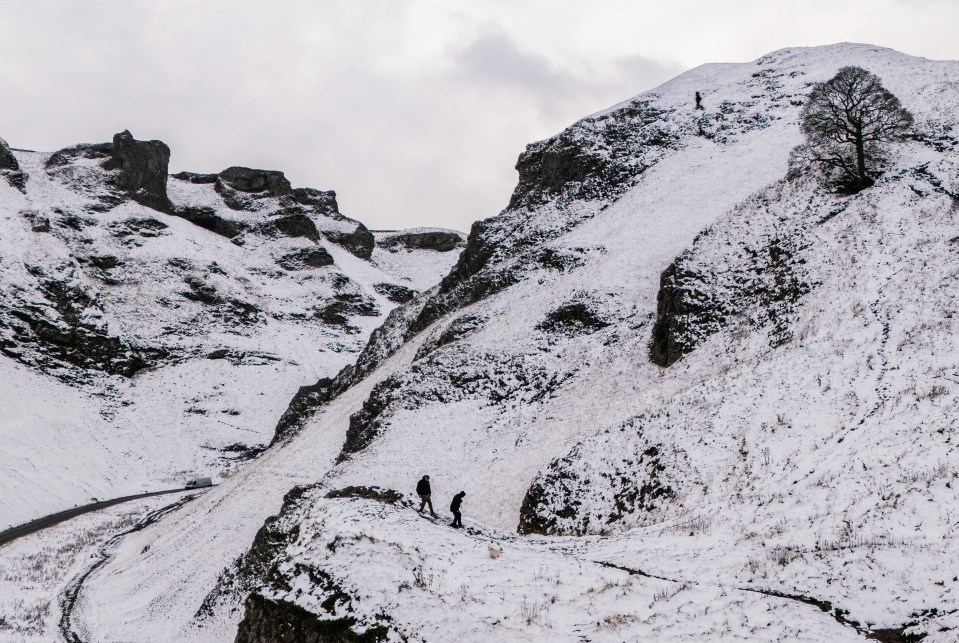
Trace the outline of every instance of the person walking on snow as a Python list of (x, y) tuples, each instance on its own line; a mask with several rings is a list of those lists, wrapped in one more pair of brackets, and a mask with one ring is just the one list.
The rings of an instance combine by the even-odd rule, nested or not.
[(460, 508), (462, 504), (463, 497), (466, 495), (463, 490), (454, 496), (450, 506), (450, 510), (454, 517), (451, 527), (458, 528), (462, 527), (461, 515)]
[(421, 500), (421, 504), (419, 508), (419, 512), (422, 512), (425, 506), (429, 505), (430, 512), (433, 517), (438, 517), (434, 510), (431, 500), (431, 488), (428, 475), (424, 475), (417, 484), (416, 488), (416, 492), (419, 496)]

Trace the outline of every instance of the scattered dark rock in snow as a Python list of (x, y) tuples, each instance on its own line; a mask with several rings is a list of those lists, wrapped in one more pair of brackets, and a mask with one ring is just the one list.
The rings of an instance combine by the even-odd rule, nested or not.
[(32, 210), (26, 210), (19, 213), (30, 222), (32, 232), (45, 233), (50, 232), (51, 226), (49, 217)]
[(374, 284), (374, 289), (377, 293), (387, 297), (390, 301), (403, 304), (408, 302), (416, 296), (417, 292), (409, 288), (395, 284), (385, 283)]
[(191, 275), (184, 279), (185, 283), (190, 287), (190, 290), (180, 293), (187, 299), (208, 305), (216, 305), (224, 303), (224, 299), (218, 293), (215, 286), (195, 276)]
[(394, 250), (400, 247), (410, 249), (425, 249), (440, 252), (448, 252), (466, 245), (460, 234), (454, 232), (438, 231), (415, 232), (398, 234), (387, 237), (380, 242), (381, 247)]
[(388, 504), (395, 504), (403, 501), (405, 495), (395, 490), (378, 487), (356, 486), (349, 486), (341, 489), (332, 490), (326, 494), (325, 498), (357, 498), (374, 500)]
[(131, 218), (122, 222), (118, 222), (110, 226), (113, 231), (114, 236), (122, 238), (136, 236), (148, 238), (157, 237), (161, 235), (163, 230), (169, 228), (166, 224), (158, 220), (150, 218)]
[(592, 333), (608, 326), (608, 322), (604, 321), (583, 302), (570, 302), (549, 313), (546, 319), (535, 327), (540, 331), (571, 336)]
[(327, 324), (343, 326), (349, 326), (348, 315), (371, 316), (379, 315), (379, 310), (373, 300), (356, 293), (339, 293), (333, 297), (333, 301), (320, 307), (315, 311), (314, 316)]
[(586, 263), (582, 253), (562, 252), (552, 248), (544, 248), (537, 254), (537, 259), (542, 267), (561, 272), (566, 272), (582, 266)]
[(89, 262), (95, 267), (102, 270), (108, 270), (116, 267), (122, 263), (115, 255), (92, 255), (88, 257)]
[(313, 248), (303, 248), (285, 255), (277, 260), (277, 263), (284, 268), (291, 271), (328, 266), (334, 263), (333, 257), (322, 247), (315, 247)]

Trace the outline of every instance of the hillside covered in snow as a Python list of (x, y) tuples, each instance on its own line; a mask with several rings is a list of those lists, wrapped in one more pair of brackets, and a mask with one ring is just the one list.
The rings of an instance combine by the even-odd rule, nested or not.
[[(284, 417), (264, 417), (254, 430), (270, 447), (215, 488), (104, 547), (99, 567), (76, 584), (59, 631), (78, 640), (226, 641), (694, 641), (959, 641), (958, 455), (954, 412), (959, 401), (957, 262), (959, 244), (959, 63), (924, 60), (864, 44), (778, 50), (751, 63), (705, 65), (528, 147), (516, 163), (520, 179), (507, 209), (477, 224), (439, 285), (422, 284), (383, 321), (348, 311), (338, 339), (370, 337), (358, 355), (342, 352), (341, 371), (317, 368), (309, 387), (288, 386)], [(908, 139), (890, 145), (874, 185), (845, 196), (794, 164), (800, 113), (812, 87), (849, 64), (874, 72), (916, 118)], [(225, 276), (189, 254), (190, 268), (164, 267), (197, 294), (208, 283), (221, 301), (198, 308), (214, 330), (235, 300), (291, 315), (299, 310), (298, 286), (275, 283), (251, 267), (287, 257), (303, 238), (268, 233), (283, 194), (255, 202), (262, 210), (212, 208), (222, 219), (246, 225), (217, 262)], [(357, 228), (320, 218), (321, 197), (313, 193), (305, 207), (329, 255), (364, 268), (343, 271), (382, 313), (388, 308), (375, 284), (402, 285), (417, 272), (400, 266), (394, 249), (455, 245), (454, 241), (376, 232), (372, 257), (355, 256)], [(166, 228), (200, 234), (195, 211), (216, 198), (251, 199), (223, 176), (171, 178), (169, 214), (153, 214)], [(166, 337), (159, 325), (131, 324), (117, 369), (141, 360), (174, 369), (196, 343), (178, 333)], [(9, 366), (49, 379), (48, 349), (10, 356)], [(415, 481), (429, 473), (439, 520), (416, 512)], [(264, 351), (263, 340), (238, 334), (221, 340), (228, 351)], [(260, 376), (231, 383), (238, 397), (253, 398), (268, 384)], [(464, 490), (464, 530), (450, 529), (447, 505)], [(114, 235), (119, 260), (164, 242), (162, 235), (127, 249)], [(107, 240), (111, 223), (77, 233)], [(38, 217), (18, 214), (24, 236)], [(192, 358), (185, 365), (244, 361)], [(305, 332), (306, 322), (270, 317)], [(9, 170), (11, 195), (18, 195), (16, 170)], [(309, 360), (283, 366), (302, 375)], [(86, 171), (80, 154), (68, 176)], [(262, 294), (256, 301), (230, 277)], [(114, 311), (138, 309), (117, 299)]]
[(352, 362), (372, 331), (394, 307), (436, 284), (454, 263), (463, 235), (443, 230), (398, 232), (382, 237), (339, 213), (334, 192), (292, 187), (281, 172), (232, 167), (218, 174), (167, 174), (170, 150), (160, 141), (137, 141), (126, 131), (109, 143), (75, 146), (50, 154), (0, 147), (0, 365), (2, 421), (0, 425), (0, 529), (98, 497), (180, 486), (192, 475), (227, 476), (269, 444), (275, 424), (297, 389)]

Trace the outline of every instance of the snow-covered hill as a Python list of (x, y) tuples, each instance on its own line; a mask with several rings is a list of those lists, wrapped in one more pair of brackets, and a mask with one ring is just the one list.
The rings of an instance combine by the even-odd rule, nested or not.
[[(518, 161), (519, 184), (506, 211), (473, 227), (466, 248), (442, 283), (393, 311), (352, 366), (299, 392), (269, 450), (222, 485), (112, 546), (108, 560), (85, 580), (71, 615), (71, 630), (82, 640), (342, 640), (721, 640), (958, 640), (959, 607), (954, 530), (959, 524), (954, 412), (959, 393), (955, 288), (959, 191), (959, 63), (922, 60), (868, 45), (845, 45), (777, 51), (749, 64), (706, 65), (529, 147)], [(884, 172), (873, 188), (841, 197), (789, 167), (790, 150), (801, 141), (797, 118), (810, 87), (849, 64), (873, 71), (917, 118), (914, 136), (890, 148)], [(408, 501), (424, 472), (432, 476), (435, 504), (442, 514), (455, 491), (466, 490), (464, 531), (419, 515)]]
[(436, 284), (454, 262), (464, 240), (458, 232), (433, 230), (446, 241), (442, 247), (381, 247), (364, 225), (340, 215), (333, 192), (292, 188), (281, 172), (231, 168), (217, 175), (167, 175), (168, 148), (158, 141), (137, 141), (125, 131), (108, 144), (82, 145), (50, 154), (0, 148), (0, 379), (4, 384), (0, 392), (0, 528), (99, 497), (177, 486), (193, 474), (228, 476), (271, 440), (274, 426), (297, 389), (352, 362), (370, 333), (397, 304)]

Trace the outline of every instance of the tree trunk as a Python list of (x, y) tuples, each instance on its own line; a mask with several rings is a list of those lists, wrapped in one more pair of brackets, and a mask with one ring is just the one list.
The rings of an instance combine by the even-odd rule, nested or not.
[(855, 144), (856, 149), (858, 182), (860, 188), (868, 187), (871, 183), (866, 173), (865, 155), (864, 148), (864, 142), (861, 133), (857, 133)]

